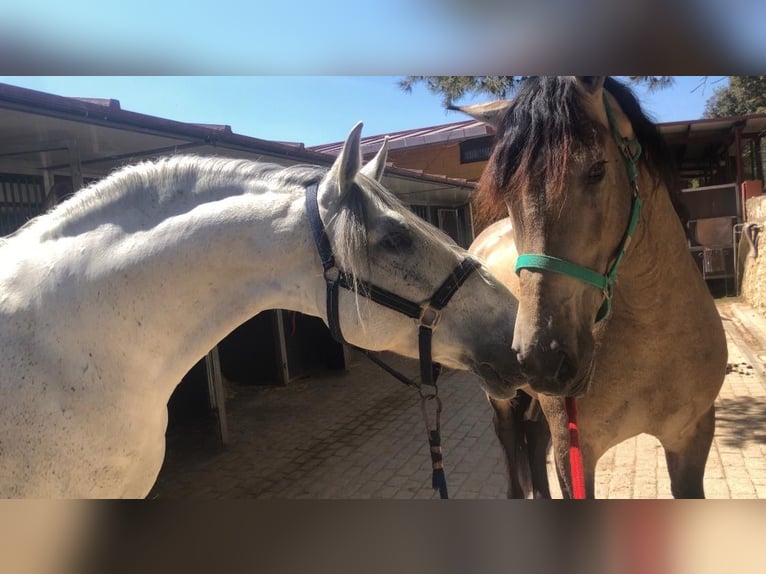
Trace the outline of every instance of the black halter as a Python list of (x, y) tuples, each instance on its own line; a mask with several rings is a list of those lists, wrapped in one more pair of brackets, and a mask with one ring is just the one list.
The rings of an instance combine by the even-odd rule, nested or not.
[[(481, 265), (471, 257), (464, 258), (434, 293), (426, 304), (414, 302), (362, 280), (356, 280), (348, 273), (338, 268), (323, 224), (320, 217), (317, 198), (318, 184), (312, 184), (306, 190), (307, 213), (313, 237), (323, 266), (326, 289), (327, 320), (333, 338), (358, 350), (404, 384), (417, 388), (421, 397), (421, 408), (428, 436), (432, 466), (432, 487), (438, 491), (442, 499), (448, 498), (447, 485), (443, 467), (440, 430), (441, 401), (438, 396), (436, 382), (441, 370), (441, 365), (432, 361), (432, 334), (440, 319), (442, 310), (473, 271)], [(374, 352), (351, 345), (344, 340), (339, 323), (339, 287), (353, 291), (375, 302), (416, 320), (419, 325), (419, 341), (420, 383), (416, 382), (386, 364)], [(426, 403), (432, 399), (436, 404), (435, 425), (431, 425), (426, 410)], [(433, 386), (433, 393), (425, 394), (421, 385)]]
[(308, 217), (312, 233), (323, 267), (327, 290), (327, 320), (333, 338), (361, 351), (402, 382), (415, 386), (420, 386), (410, 379), (386, 365), (377, 357), (366, 349), (362, 349), (346, 342), (342, 334), (339, 321), (339, 287), (356, 292), (373, 301), (418, 321), (419, 331), (420, 384), (435, 385), (442, 366), (432, 361), (432, 339), (433, 331), (440, 319), (442, 310), (473, 271), (480, 266), (479, 262), (470, 257), (464, 258), (434, 293), (428, 302), (424, 304), (411, 301), (389, 291), (362, 280), (355, 281), (350, 274), (338, 268), (323, 224), (320, 217), (317, 198), (318, 184), (313, 184), (306, 189), (306, 201)]

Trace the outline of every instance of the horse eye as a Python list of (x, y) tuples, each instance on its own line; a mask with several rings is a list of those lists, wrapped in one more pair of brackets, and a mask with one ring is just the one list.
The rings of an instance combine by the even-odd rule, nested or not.
[(592, 165), (587, 174), (586, 179), (587, 183), (592, 185), (600, 182), (604, 178), (606, 171), (606, 161), (599, 161)]
[(400, 252), (405, 251), (411, 248), (413, 243), (411, 236), (407, 233), (400, 230), (387, 233), (379, 242), (379, 247), (391, 252)]

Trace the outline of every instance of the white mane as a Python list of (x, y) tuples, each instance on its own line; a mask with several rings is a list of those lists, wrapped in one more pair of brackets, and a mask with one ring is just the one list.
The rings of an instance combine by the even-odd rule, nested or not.
[[(0, 245), (23, 231), (34, 230), (47, 240), (81, 232), (94, 222), (117, 221), (121, 212), (131, 209), (172, 211), (175, 206), (188, 206), (190, 197), (197, 204), (246, 193), (292, 192), (322, 180), (329, 173), (326, 168), (303, 164), (286, 167), (277, 164), (238, 159), (184, 155), (168, 157), (127, 166), (115, 171), (105, 178), (82, 189), (47, 213), (29, 221), (18, 230), (0, 241)], [(353, 275), (366, 274), (369, 263), (367, 246), (368, 212), (392, 211), (404, 218), (411, 227), (440, 243), (454, 244), (449, 237), (414, 214), (392, 193), (372, 179), (359, 175), (353, 193), (347, 193), (331, 220), (324, 223), (331, 235), (335, 255)], [(454, 250), (456, 261), (464, 254), (455, 244)]]
[(308, 181), (320, 179), (326, 170), (313, 166), (299, 166), (285, 167), (274, 164), (242, 160), (184, 155), (168, 157), (124, 167), (83, 189), (45, 214), (27, 223), (23, 229), (46, 225), (45, 236), (51, 238), (77, 232), (77, 228), (96, 216), (101, 221), (115, 220), (119, 212), (130, 208), (168, 210), (175, 204), (187, 202), (192, 196), (197, 204), (243, 193), (260, 193), (298, 187)]

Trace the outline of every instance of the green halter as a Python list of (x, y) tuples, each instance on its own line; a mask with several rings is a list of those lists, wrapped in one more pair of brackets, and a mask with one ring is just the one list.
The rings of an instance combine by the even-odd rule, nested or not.
[(522, 269), (544, 270), (565, 275), (579, 280), (594, 286), (602, 291), (604, 299), (596, 317), (596, 323), (607, 317), (611, 310), (611, 304), (613, 292), (613, 286), (617, 276), (618, 269), (632, 238), (638, 223), (642, 205), (642, 201), (638, 193), (638, 170), (637, 163), (641, 153), (641, 147), (638, 140), (626, 138), (619, 133), (613, 111), (608, 102), (606, 92), (604, 92), (604, 104), (611, 131), (616, 140), (622, 156), (625, 161), (627, 173), (632, 187), (633, 195), (629, 220), (626, 230), (617, 248), (615, 261), (606, 273), (602, 274), (577, 264), (544, 254), (520, 254), (515, 265), (515, 271), (518, 276)]

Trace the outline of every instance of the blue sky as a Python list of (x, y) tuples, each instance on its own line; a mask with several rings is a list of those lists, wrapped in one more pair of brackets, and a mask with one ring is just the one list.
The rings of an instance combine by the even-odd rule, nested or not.
[(648, 71), (678, 71), (743, 73), (742, 68), (762, 68), (766, 42), (763, 27), (766, 4), (753, 0), (701, 0), (679, 3), (656, 0), (624, 0), (620, 2), (539, 0), (234, 0), (195, 3), (182, 0), (89, 1), (11, 0), (4, 2), (0, 24), (0, 48), (16, 47), (12, 56), (0, 53), (0, 63), (13, 64), (23, 60), (24, 53), (46, 51), (41, 63), (55, 59), (58, 66), (69, 65), (74, 58), (82, 61), (80, 69), (97, 67), (101, 73), (242, 74), (456, 74), (590, 72), (612, 68)]
[[(409, 95), (396, 86), (400, 76), (143, 76), (50, 76), (46, 77), (24, 76), (16, 77), (0, 76), (0, 82), (29, 88), (64, 96), (111, 98), (120, 100), (123, 109), (180, 121), (231, 125), (234, 132), (268, 140), (297, 141), (312, 145), (342, 140), (357, 121), (365, 122), (364, 136), (446, 123), (465, 119), (460, 113), (443, 111), (440, 98), (419, 86)], [(672, 87), (650, 93), (640, 87), (635, 89), (646, 110), (658, 121), (690, 120), (701, 117), (706, 101), (717, 87), (726, 85), (726, 79), (716, 76), (708, 77), (706, 86), (700, 86), (703, 78), (696, 76), (677, 76)], [(486, 95), (460, 103), (487, 100)]]

